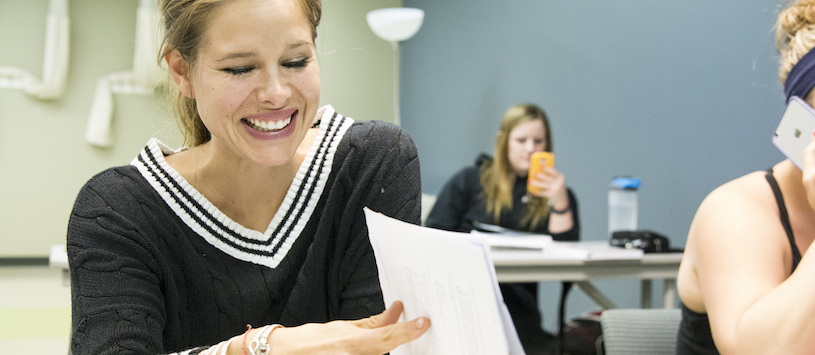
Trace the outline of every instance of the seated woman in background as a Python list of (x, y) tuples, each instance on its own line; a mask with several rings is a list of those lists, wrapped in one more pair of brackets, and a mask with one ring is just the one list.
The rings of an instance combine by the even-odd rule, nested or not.
[[(722, 185), (709, 194), (701, 204), (691, 225), (677, 280), (683, 315), (677, 342), (677, 354), (814, 354), (815, 348), (815, 256), (807, 252), (815, 237), (815, 144), (811, 142), (804, 153), (804, 172), (788, 159), (765, 171), (754, 172)], [(815, 0), (800, 0), (780, 13), (777, 19), (777, 43), (781, 59), (780, 76), (788, 102), (793, 95), (802, 98), (812, 107), (815, 101), (812, 90), (815, 81)]]
[[(511, 229), (539, 234), (550, 234), (557, 241), (575, 241), (579, 239), (579, 223), (576, 197), (566, 185), (564, 176), (553, 167), (544, 167), (543, 172), (527, 180), (532, 152), (552, 151), (551, 131), (546, 115), (538, 106), (523, 103), (510, 108), (505, 114), (498, 131), (494, 159), (482, 154), (477, 160), (475, 165), (465, 168), (453, 176), (443, 187), (425, 223), (428, 227), (468, 233), (480, 224), (489, 224)], [(505, 301), (526, 352), (530, 354), (543, 353), (549, 345), (552, 337), (541, 329), (541, 316), (538, 308), (537, 283), (502, 284), (500, 286)], [(526, 189), (528, 184), (538, 187), (539, 193), (533, 194)]]
[(416, 225), (420, 219), (420, 183), (418, 155), (411, 139), (396, 126), (380, 122), (356, 122), (335, 112), (330, 106), (319, 107), (320, 79), (314, 39), (321, 15), (320, 0), (164, 0), (161, 6), (166, 33), (162, 54), (177, 89), (175, 107), (188, 147), (174, 151), (153, 138), (130, 165), (112, 168), (93, 177), (80, 191), (70, 218), (67, 237), (72, 293), (72, 329), (71, 350), (73, 354), (162, 354), (181, 351), (185, 354), (382, 354), (422, 335), (430, 326), (427, 317), (396, 324), (403, 306), (398, 302), (377, 317), (385, 309), (363, 211), (365, 207)]

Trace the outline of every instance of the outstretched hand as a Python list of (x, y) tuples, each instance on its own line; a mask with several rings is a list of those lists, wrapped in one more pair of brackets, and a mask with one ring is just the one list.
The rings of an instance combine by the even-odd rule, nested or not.
[(403, 305), (400, 301), (396, 301), (381, 314), (358, 320), (350, 321), (335, 321), (319, 324), (315, 323), (289, 328), (281, 328), (274, 331), (269, 340), (272, 355), (283, 354), (342, 354), (379, 355), (384, 354), (403, 344), (416, 339), (423, 335), (430, 328), (430, 320), (426, 317), (420, 317), (410, 321), (397, 323), (403, 309)]

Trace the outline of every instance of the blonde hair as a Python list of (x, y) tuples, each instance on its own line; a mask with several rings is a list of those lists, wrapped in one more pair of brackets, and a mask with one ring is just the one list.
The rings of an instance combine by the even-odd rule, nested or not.
[[(161, 4), (162, 22), (165, 33), (158, 59), (160, 63), (165, 56), (175, 50), (179, 50), (183, 59), (190, 65), (194, 64), (196, 58), (211, 17), (217, 8), (231, 0), (164, 0)], [(171, 87), (170, 100), (184, 138), (184, 144), (193, 147), (204, 143), (210, 140), (210, 133), (203, 123), (197, 110), (196, 101), (183, 95), (175, 85), (168, 85)], [(312, 40), (316, 40), (317, 30), (321, 17), (321, 0), (296, 0), (300, 7), (311, 28)]]
[(776, 44), (778, 48), (780, 57), (779, 77), (782, 84), (784, 84), (791, 69), (799, 60), (815, 46), (815, 0), (800, 0), (794, 2), (788, 1), (784, 4), (792, 4), (778, 14), (776, 25)]
[[(486, 199), (487, 214), (492, 214), (498, 224), (502, 210), (513, 208), (512, 190), (517, 178), (517, 174), (509, 161), (508, 150), (510, 132), (519, 125), (537, 119), (543, 122), (545, 133), (545, 143), (544, 151), (551, 152), (552, 146), (551, 131), (547, 117), (542, 109), (532, 104), (521, 104), (512, 107), (506, 112), (501, 122), (496, 141), (494, 159), (490, 162), (482, 164), (480, 180)], [(537, 226), (549, 213), (548, 199), (528, 195), (528, 214), (522, 219), (522, 224), (526, 225), (533, 231)]]

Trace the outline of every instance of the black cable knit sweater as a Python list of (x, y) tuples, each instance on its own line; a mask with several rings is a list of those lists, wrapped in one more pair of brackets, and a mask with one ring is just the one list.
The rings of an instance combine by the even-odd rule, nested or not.
[(154, 139), (130, 165), (109, 169), (92, 178), (79, 193), (68, 225), (67, 242), (71, 275), (73, 331), (71, 345), (72, 354), (154, 354), (196, 349), (192, 353), (246, 331), (247, 323), (255, 327), (275, 323), (289, 326), (340, 319), (357, 319), (381, 312), (384, 308), (374, 256), (368, 240), (363, 207), (418, 225), (420, 217), (420, 176), (418, 156), (411, 138), (397, 127), (383, 122), (357, 122), (335, 113), (329, 105), (321, 119), (320, 134), (289, 189), (287, 196), (265, 233), (249, 230), (227, 218), (163, 160), (172, 151)]

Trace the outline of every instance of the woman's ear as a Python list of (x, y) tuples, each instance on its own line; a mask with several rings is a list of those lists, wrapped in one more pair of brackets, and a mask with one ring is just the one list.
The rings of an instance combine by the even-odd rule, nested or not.
[(176, 49), (165, 55), (165, 59), (169, 71), (174, 81), (177, 85), (181, 93), (187, 97), (194, 99), (194, 95), (189, 77), (189, 64), (183, 57), (178, 49)]

